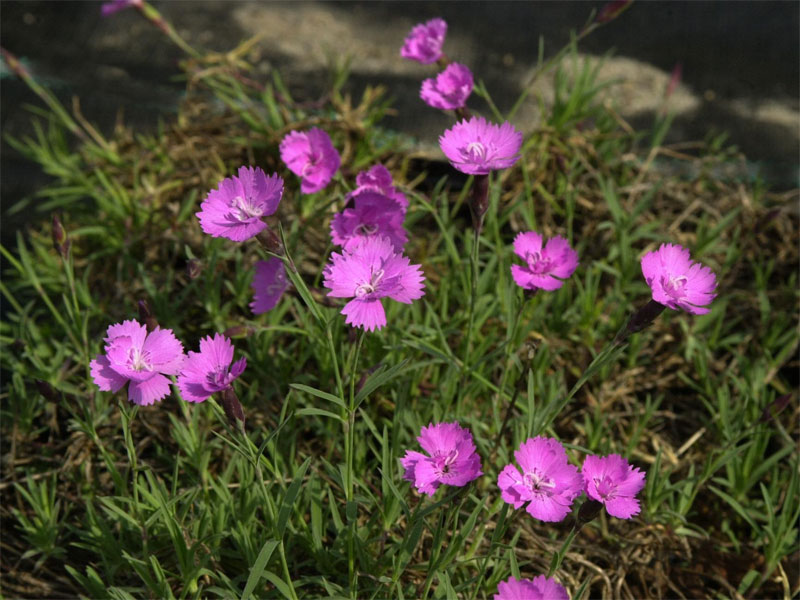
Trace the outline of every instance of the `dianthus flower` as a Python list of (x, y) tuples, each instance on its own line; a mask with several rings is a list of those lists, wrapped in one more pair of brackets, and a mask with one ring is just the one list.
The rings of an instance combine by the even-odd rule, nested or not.
[(393, 180), (390, 172), (383, 165), (377, 164), (368, 170), (360, 172), (356, 178), (357, 188), (346, 195), (348, 200), (365, 191), (371, 191), (376, 192), (393, 199), (401, 208), (404, 214), (408, 207), (409, 202), (403, 193), (393, 185)]
[(221, 334), (215, 334), (213, 339), (209, 336), (200, 340), (200, 352), (190, 352), (178, 378), (177, 383), (184, 400), (191, 402), (203, 402), (213, 394), (230, 388), (233, 381), (240, 376), (246, 366), (246, 358), (242, 358), (231, 365), (234, 349), (230, 340)]
[(575, 270), (578, 264), (578, 253), (571, 248), (567, 240), (559, 236), (552, 237), (543, 247), (543, 239), (541, 235), (534, 231), (518, 233), (513, 244), (515, 254), (525, 260), (526, 264), (522, 266), (515, 264), (511, 266), (512, 277), (519, 286), (526, 289), (541, 289), (549, 291), (559, 289), (563, 284), (562, 280), (568, 278)]
[(347, 208), (334, 216), (331, 225), (331, 233), (334, 244), (341, 246), (346, 250), (351, 250), (366, 237), (381, 236), (389, 237), (396, 251), (402, 251), (407, 239), (407, 234), (403, 228), (404, 212), (394, 200), (381, 194), (370, 191), (364, 191), (353, 197), (353, 208)]
[(346, 323), (370, 331), (381, 328), (386, 325), (386, 316), (380, 298), (388, 297), (399, 302), (408, 304), (424, 295), (424, 278), (419, 265), (411, 265), (409, 259), (396, 251), (390, 238), (382, 237), (368, 237), (350, 251), (345, 249), (341, 254), (332, 253), (331, 262), (324, 270), (324, 286), (331, 290), (327, 296), (342, 298), (353, 298), (340, 312), (346, 316)]
[(464, 173), (473, 175), (486, 174), (493, 170), (504, 169), (513, 166), (520, 157), (519, 153), (522, 143), (522, 133), (518, 131), (508, 121), (498, 126), (487, 121), (481, 117), (473, 117), (471, 120), (461, 120), (439, 137), (440, 147), (455, 169)]
[(642, 272), (652, 291), (653, 300), (672, 309), (681, 309), (694, 314), (705, 314), (710, 311), (707, 307), (715, 297), (716, 281), (715, 275), (709, 268), (691, 260), (689, 250), (677, 244), (662, 244), (657, 250), (646, 254), (641, 261)]
[(503, 500), (517, 508), (529, 501), (526, 511), (539, 520), (554, 522), (563, 520), (569, 512), (574, 499), (583, 491), (583, 480), (576, 467), (568, 463), (568, 459), (565, 449), (557, 440), (540, 436), (523, 442), (515, 453), (515, 457), (522, 469), (522, 473), (514, 465), (507, 465), (499, 474), (498, 485), (501, 489)]
[(110, 2), (106, 2), (101, 5), (101, 13), (103, 17), (107, 17), (117, 12), (130, 7), (141, 7), (143, 0), (113, 0)]
[(274, 308), (289, 285), (286, 275), (285, 269), (282, 259), (273, 257), (265, 261), (258, 261), (251, 286), (254, 292), (254, 300), (250, 303), (250, 307), (254, 314), (262, 314)]
[(447, 30), (447, 23), (442, 18), (434, 18), (425, 23), (414, 26), (405, 40), (400, 53), (403, 58), (417, 61), (423, 64), (435, 63), (442, 55), (442, 48)]
[(482, 476), (480, 458), (477, 453), (470, 431), (456, 423), (431, 424), (427, 427), (423, 427), (417, 440), (429, 456), (412, 450), (407, 450), (405, 455), (400, 461), (405, 470), (404, 478), (414, 484), (418, 492), (432, 496), (440, 484), (451, 485), (460, 487)]
[(610, 515), (619, 518), (628, 519), (640, 513), (639, 501), (634, 497), (645, 486), (645, 474), (637, 468), (632, 467), (624, 458), (616, 454), (603, 457), (590, 455), (585, 458), (582, 470), (582, 474), (587, 495), (592, 499), (602, 503)]
[(281, 142), (279, 147), (281, 158), (290, 170), (301, 178), (301, 193), (310, 194), (321, 190), (329, 183), (340, 165), (340, 157), (326, 132), (318, 128), (313, 128), (306, 132), (293, 131), (286, 135)]
[(543, 575), (540, 575), (531, 580), (524, 579), (518, 580), (512, 577), (498, 584), (498, 593), (494, 595), (494, 600), (569, 600), (569, 596), (565, 588), (554, 580)]
[(453, 110), (464, 107), (467, 99), (473, 90), (473, 75), (467, 67), (459, 63), (452, 63), (434, 78), (425, 79), (422, 84), (420, 94), (421, 99), (431, 107), (446, 110)]
[(201, 206), (201, 211), (195, 214), (199, 219), (202, 230), (213, 237), (222, 237), (239, 242), (252, 238), (268, 226), (261, 218), (272, 214), (277, 210), (283, 191), (283, 181), (277, 174), (267, 177), (263, 170), (257, 167), (253, 168), (243, 166), (238, 169), (238, 175), (223, 179), (219, 184), (217, 189), (211, 190)]
[(164, 375), (178, 375), (185, 358), (182, 345), (175, 337), (172, 330), (157, 327), (148, 334), (146, 326), (133, 320), (128, 320), (121, 323), (109, 325), (105, 340), (105, 354), (99, 354), (90, 364), (92, 378), (100, 390), (116, 392), (129, 382), (128, 397), (131, 402), (140, 405), (150, 405), (166, 396), (170, 391), (170, 380)]

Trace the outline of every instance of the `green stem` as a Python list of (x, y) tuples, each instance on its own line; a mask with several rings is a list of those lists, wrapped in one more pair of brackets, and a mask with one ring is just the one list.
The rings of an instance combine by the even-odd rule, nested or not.
[(553, 556), (547, 576), (551, 578), (560, 566), (571, 544), (580, 528), (574, 525), (571, 531), (563, 543), (561, 549)]
[(366, 332), (362, 330), (359, 335), (353, 356), (348, 369), (350, 374), (349, 389), (349, 401), (345, 416), (344, 428), (345, 436), (345, 481), (346, 515), (348, 522), (348, 581), (351, 598), (356, 599), (355, 541), (357, 517), (351, 520), (349, 507), (354, 498), (354, 465), (355, 439), (354, 425), (355, 417), (355, 383), (358, 378), (358, 364), (362, 345)]

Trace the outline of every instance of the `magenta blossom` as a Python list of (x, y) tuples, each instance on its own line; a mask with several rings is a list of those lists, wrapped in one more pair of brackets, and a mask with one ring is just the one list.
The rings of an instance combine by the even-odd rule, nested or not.
[(574, 500), (583, 490), (583, 480), (576, 467), (568, 463), (568, 459), (565, 449), (557, 440), (540, 436), (523, 442), (515, 453), (515, 457), (522, 469), (522, 473), (514, 465), (507, 465), (498, 476), (498, 485), (501, 489), (503, 500), (517, 508), (528, 502), (527, 512), (539, 520), (554, 522), (563, 520), (569, 512)]
[(214, 393), (230, 388), (233, 381), (240, 376), (246, 366), (246, 359), (243, 357), (231, 365), (233, 357), (233, 346), (230, 340), (221, 334), (215, 334), (213, 339), (209, 336), (200, 340), (200, 353), (190, 352), (178, 378), (177, 383), (184, 400), (197, 403), (205, 401)]
[(106, 2), (101, 5), (101, 14), (103, 17), (107, 17), (115, 13), (130, 7), (136, 7), (138, 8), (142, 6), (143, 0), (113, 0), (110, 2)]
[(519, 153), (522, 143), (522, 133), (518, 131), (508, 121), (498, 126), (487, 121), (481, 117), (474, 117), (469, 120), (462, 120), (446, 131), (439, 138), (440, 147), (455, 169), (467, 174), (487, 174), (492, 170), (504, 169), (513, 166), (520, 157)]
[(257, 167), (253, 168), (243, 166), (238, 169), (238, 175), (223, 179), (219, 184), (217, 189), (211, 190), (201, 206), (201, 211), (195, 214), (199, 219), (202, 230), (213, 237), (222, 237), (239, 242), (252, 238), (267, 227), (262, 217), (273, 214), (277, 209), (283, 193), (283, 180), (276, 174), (267, 177), (263, 170)]
[(156, 328), (148, 333), (145, 325), (131, 319), (108, 327), (105, 342), (105, 354), (100, 354), (90, 363), (91, 375), (96, 385), (103, 391), (116, 392), (129, 382), (128, 397), (131, 402), (140, 405), (150, 405), (166, 396), (170, 391), (170, 380), (164, 375), (178, 375), (185, 358), (182, 345), (175, 337), (172, 330)]
[(515, 254), (526, 261), (525, 267), (515, 264), (511, 266), (511, 272), (514, 280), (520, 287), (531, 290), (540, 289), (551, 291), (560, 288), (563, 284), (562, 280), (568, 278), (575, 270), (578, 264), (578, 256), (576, 251), (571, 248), (567, 240), (559, 236), (552, 237), (543, 247), (543, 239), (541, 235), (534, 231), (518, 233), (513, 244)]
[(368, 191), (364, 191), (353, 197), (353, 207), (346, 209), (334, 216), (331, 225), (331, 233), (333, 242), (347, 250), (351, 250), (366, 237), (379, 236), (389, 237), (396, 251), (401, 252), (407, 240), (407, 234), (403, 228), (404, 212), (394, 200), (379, 193)]
[(281, 142), (279, 147), (281, 158), (290, 170), (301, 178), (301, 193), (310, 194), (321, 190), (330, 182), (340, 165), (340, 157), (326, 132), (318, 128), (313, 128), (306, 132), (293, 131), (286, 135)]
[(390, 172), (383, 165), (377, 164), (368, 170), (360, 172), (356, 178), (357, 188), (345, 196), (348, 200), (364, 191), (371, 191), (376, 192), (393, 199), (401, 208), (404, 213), (406, 212), (409, 202), (403, 193), (393, 185), (393, 180)]
[(435, 63), (442, 55), (442, 48), (447, 30), (447, 23), (442, 18), (434, 18), (425, 23), (414, 26), (405, 40), (400, 53), (403, 58), (417, 61), (423, 64)]
[(628, 519), (640, 513), (639, 501), (634, 497), (645, 486), (645, 474), (637, 468), (632, 467), (624, 458), (616, 454), (603, 457), (590, 455), (585, 458), (582, 470), (583, 478), (587, 495), (592, 499), (602, 503), (610, 515), (619, 518)]
[(432, 496), (440, 484), (450, 485), (461, 487), (476, 479), (482, 475), (481, 464), (470, 431), (456, 423), (431, 424), (427, 427), (423, 427), (417, 440), (429, 456), (409, 449), (401, 461), (405, 470), (404, 478), (414, 484), (418, 492)]
[(662, 244), (657, 250), (644, 255), (641, 261), (642, 272), (652, 291), (653, 300), (672, 309), (681, 309), (694, 314), (705, 314), (710, 311), (707, 307), (716, 296), (716, 276), (708, 267), (692, 261), (689, 250), (677, 244)]
[(342, 254), (332, 253), (330, 262), (324, 270), (324, 286), (331, 290), (327, 296), (342, 298), (354, 298), (340, 311), (347, 317), (345, 323), (371, 331), (386, 326), (386, 315), (380, 299), (386, 297), (407, 304), (423, 296), (424, 278), (419, 265), (411, 265), (409, 259), (396, 251), (392, 242), (388, 237), (367, 237), (352, 250), (343, 250)]
[(543, 575), (540, 575), (531, 580), (524, 579), (518, 580), (512, 577), (498, 584), (498, 593), (494, 595), (494, 600), (569, 600), (569, 596), (565, 588), (554, 580)]
[(458, 63), (451, 63), (445, 70), (438, 74), (436, 78), (428, 78), (423, 81), (420, 93), (420, 97), (431, 107), (446, 110), (453, 110), (464, 107), (467, 99), (473, 90), (473, 75), (467, 67)]
[(265, 261), (257, 261), (256, 269), (251, 286), (254, 292), (254, 300), (250, 303), (250, 307), (254, 314), (262, 314), (274, 308), (289, 285), (287, 278), (283, 261), (275, 256)]

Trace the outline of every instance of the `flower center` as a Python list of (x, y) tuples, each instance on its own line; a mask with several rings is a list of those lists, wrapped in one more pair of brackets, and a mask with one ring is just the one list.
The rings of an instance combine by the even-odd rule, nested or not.
[(601, 478), (594, 478), (595, 487), (599, 495), (604, 499), (608, 499), (615, 495), (615, 487), (613, 483), (609, 478), (605, 476)]
[(206, 379), (211, 386), (222, 389), (228, 386), (233, 379), (233, 378), (226, 367), (221, 366), (212, 372), (207, 374)]
[(375, 271), (371, 271), (370, 280), (361, 284), (355, 289), (355, 296), (358, 298), (362, 298), (375, 292), (384, 274), (384, 269), (379, 269)]
[(534, 274), (546, 274), (552, 269), (551, 259), (548, 257), (543, 257), (540, 252), (526, 252), (525, 258), (529, 268)]
[(263, 213), (263, 208), (259, 205), (255, 203), (250, 199), (240, 196), (236, 196), (232, 202), (233, 214), (240, 221), (244, 221), (253, 218), (260, 218)]
[(685, 296), (685, 287), (688, 279), (684, 276), (675, 277), (675, 276), (670, 275), (668, 276), (662, 276), (661, 281), (663, 289), (667, 294), (676, 299), (679, 299)]
[(301, 173), (301, 177), (306, 177), (316, 171), (321, 158), (317, 153), (313, 152), (309, 152), (306, 156), (308, 162), (304, 165)]
[(378, 230), (378, 225), (372, 224), (363, 223), (356, 227), (355, 232), (359, 235), (366, 236), (370, 236), (375, 234)]
[(486, 146), (479, 141), (475, 141), (469, 143), (466, 148), (465, 152), (470, 161), (482, 161), (486, 160), (487, 150)]
[(555, 482), (551, 479), (534, 468), (530, 471), (526, 471), (523, 477), (523, 484), (532, 492), (541, 494), (550, 495), (555, 487)]
[(451, 467), (458, 457), (458, 450), (455, 449), (446, 454), (442, 454), (432, 457), (436, 471), (440, 476), (449, 474)]
[(130, 349), (127, 363), (127, 367), (135, 371), (152, 371), (152, 366), (150, 363), (150, 353), (134, 347)]

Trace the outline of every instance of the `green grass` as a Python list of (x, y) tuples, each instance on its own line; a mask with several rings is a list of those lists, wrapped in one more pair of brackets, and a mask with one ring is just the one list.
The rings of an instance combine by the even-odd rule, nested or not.
[[(185, 67), (197, 85), (175, 121), (148, 136), (121, 129), (107, 140), (85, 130), (77, 147), (69, 137), (79, 125), (59, 113), (38, 110), (30, 138), (7, 140), (53, 176), (55, 182), (15, 208), (34, 215), (14, 249), (3, 248), (2, 456), (3, 594), (8, 596), (205, 598), (228, 597), (488, 598), (509, 575), (531, 578), (547, 571), (569, 533), (569, 525), (540, 523), (501, 501), (495, 479), (520, 442), (539, 433), (561, 439), (578, 465), (586, 453), (620, 453), (648, 473), (641, 514), (628, 522), (602, 516), (579, 531), (555, 574), (574, 597), (788, 597), (796, 593), (798, 467), (796, 395), (782, 414), (762, 420), (765, 409), (797, 386), (797, 220), (784, 197), (767, 193), (759, 183), (715, 180), (713, 167), (741, 158), (710, 140), (695, 156), (678, 159), (659, 146), (665, 121), (654, 122), (653, 131), (630, 134), (597, 99), (612, 89), (578, 55), (573, 42), (553, 65), (558, 93), (540, 128), (526, 134), (523, 158), (513, 170), (492, 174), (489, 213), (476, 249), (466, 204), (471, 183), (411, 171), (408, 140), (379, 126), (388, 106), (380, 89), (368, 89), (357, 103), (346, 94), (346, 71), (336, 71), (326, 104), (308, 106), (294, 101), (278, 75), (258, 86), (248, 85), (244, 50), (202, 72), (196, 62)], [(407, 254), (426, 272), (426, 296), (412, 305), (387, 304), (388, 327), (365, 336), (345, 326), (339, 304), (323, 301), (321, 272), (330, 254), (327, 225), (360, 171), (377, 162), (388, 164), (410, 199)], [(146, 299), (158, 321), (194, 350), (200, 337), (232, 329), (237, 355), (248, 357), (248, 368), (235, 386), (247, 416), (245, 436), (230, 427), (216, 399), (190, 406), (176, 392), (154, 407), (133, 408), (123, 396), (98, 391), (87, 371), (109, 324), (135, 317), (140, 299)], [(250, 311), (252, 266), (263, 254), (254, 241), (240, 244), (204, 236), (193, 214), (208, 190), (243, 163), (284, 175), (287, 189), (278, 214), (301, 278), (273, 311), (255, 318)], [(719, 295), (705, 317), (667, 310), (655, 324), (610, 353), (609, 344), (632, 311), (650, 298), (638, 264), (642, 254), (667, 241), (681, 243), (718, 274)], [(425, 424), (454, 419), (472, 430), (486, 475), (464, 488), (441, 488), (432, 499), (418, 495), (403, 479), (399, 460)], [(560, 290), (526, 299), (510, 278), (511, 241), (518, 230), (566, 235), (580, 254), (581, 266)], [(348, 147), (340, 177), (319, 194), (304, 198), (278, 158), (277, 144), (286, 132), (313, 125), (328, 129), (338, 149)], [(49, 220), (58, 210), (73, 247), (65, 259), (51, 247)], [(691, 161), (696, 175), (685, 179), (663, 175), (658, 160)], [(201, 262), (199, 277), (186, 274), (188, 260)], [(763, 221), (777, 207), (781, 217)]]

